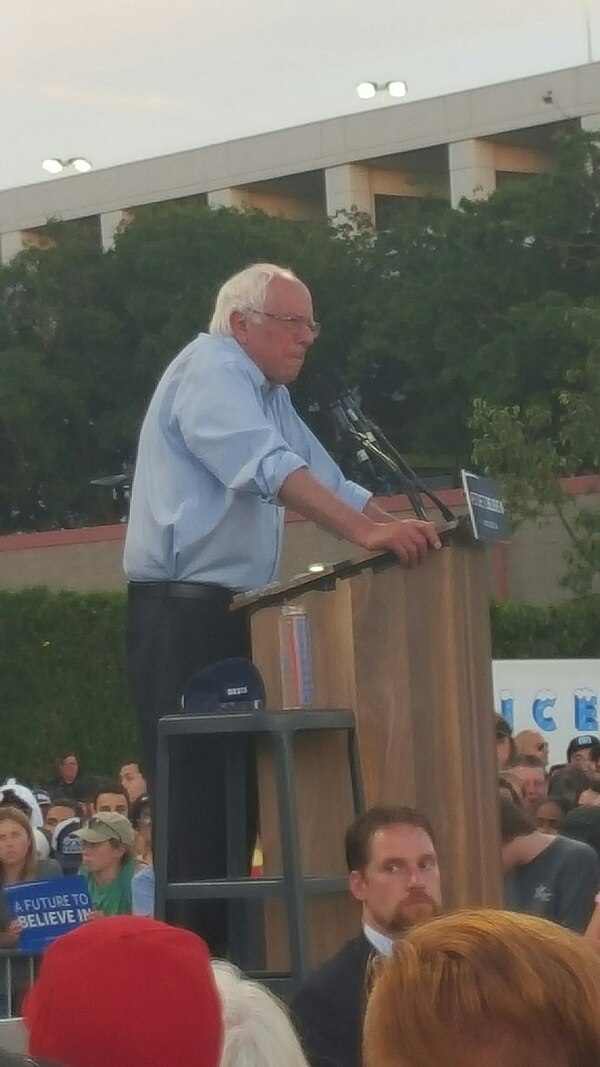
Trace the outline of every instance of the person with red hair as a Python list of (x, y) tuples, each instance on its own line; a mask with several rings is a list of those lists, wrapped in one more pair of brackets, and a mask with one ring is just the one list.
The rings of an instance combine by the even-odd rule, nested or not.
[(544, 919), (498, 910), (471, 910), (438, 917), (409, 930), (396, 946), (394, 956), (380, 965), (367, 1006), (364, 1028), (363, 1067), (507, 1067), (597, 1067), (600, 1062), (600, 955), (580, 937)]

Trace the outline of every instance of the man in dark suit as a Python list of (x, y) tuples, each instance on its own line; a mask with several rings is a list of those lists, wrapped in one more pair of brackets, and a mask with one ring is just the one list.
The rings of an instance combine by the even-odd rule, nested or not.
[(414, 809), (403, 807), (376, 807), (362, 814), (347, 831), (345, 843), (350, 892), (361, 905), (362, 932), (308, 977), (296, 993), (291, 1006), (292, 1014), (311, 1067), (361, 1067), (362, 1025), (371, 972), (376, 966), (378, 957), (392, 955), (394, 941), (407, 929), (439, 912), (441, 905), (440, 877), (432, 829), (426, 817)]

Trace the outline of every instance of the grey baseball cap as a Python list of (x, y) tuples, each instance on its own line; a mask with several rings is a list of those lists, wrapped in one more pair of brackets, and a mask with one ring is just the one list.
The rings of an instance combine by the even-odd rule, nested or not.
[(129, 819), (124, 815), (114, 812), (99, 812), (93, 816), (85, 827), (74, 832), (73, 836), (79, 837), (83, 842), (97, 844), (112, 840), (130, 847), (134, 845), (134, 831)]

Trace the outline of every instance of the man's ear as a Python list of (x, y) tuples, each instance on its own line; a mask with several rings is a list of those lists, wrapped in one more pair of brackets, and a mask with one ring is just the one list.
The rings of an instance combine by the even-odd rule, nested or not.
[(354, 870), (350, 872), (348, 882), (350, 891), (352, 895), (356, 900), (361, 902), (365, 899), (366, 893), (366, 887), (364, 878), (362, 872), (358, 870)]
[(247, 317), (244, 312), (237, 310), (233, 310), (230, 316), (230, 327), (232, 335), (237, 341), (244, 341), (247, 337)]

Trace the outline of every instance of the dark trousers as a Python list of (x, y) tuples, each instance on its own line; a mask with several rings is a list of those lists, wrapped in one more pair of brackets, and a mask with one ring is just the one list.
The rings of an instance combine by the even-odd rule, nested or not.
[[(242, 612), (229, 612), (230, 597), (225, 590), (214, 590), (214, 596), (207, 600), (168, 595), (170, 591), (167, 582), (150, 586), (131, 583), (128, 590), (126, 641), (128, 674), (136, 712), (141, 755), (146, 766), (152, 795), (156, 776), (157, 726), (160, 717), (180, 711), (180, 699), (186, 682), (201, 669), (219, 660), (237, 656), (249, 656), (250, 645), (247, 620)], [(224, 740), (219, 738), (185, 738), (175, 743), (170, 779), (168, 851), (168, 879), (174, 881), (198, 878), (222, 878), (226, 876), (226, 857)], [(214, 954), (225, 955), (227, 948), (227, 904), (220, 902), (173, 902), (168, 906), (167, 920), (188, 926), (205, 938)], [(249, 783), (247, 811), (249, 853), (254, 843), (257, 820), (256, 782), (253, 755), (248, 753)]]

